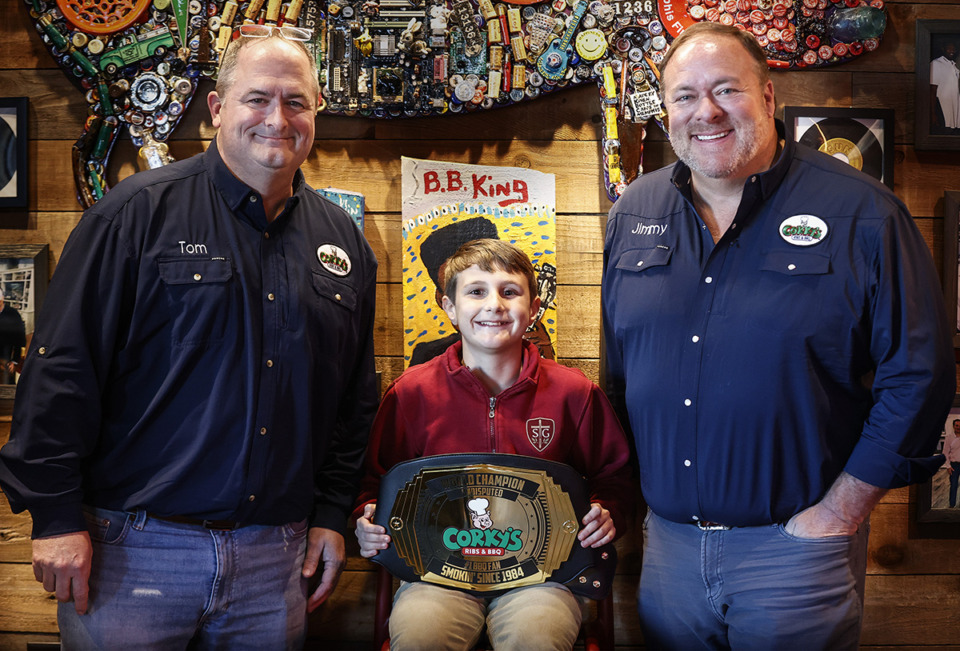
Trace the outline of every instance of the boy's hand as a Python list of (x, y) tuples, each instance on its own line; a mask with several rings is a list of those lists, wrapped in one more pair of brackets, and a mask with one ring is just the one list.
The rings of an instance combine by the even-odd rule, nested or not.
[(374, 556), (381, 550), (387, 549), (391, 540), (384, 527), (372, 523), (375, 513), (376, 503), (365, 504), (363, 515), (357, 520), (356, 529), (356, 535), (360, 545), (360, 553), (363, 558), (370, 558)]
[(610, 512), (598, 503), (591, 503), (591, 509), (584, 517), (582, 521), (584, 528), (577, 534), (583, 548), (591, 547), (596, 548), (613, 541), (616, 531)]

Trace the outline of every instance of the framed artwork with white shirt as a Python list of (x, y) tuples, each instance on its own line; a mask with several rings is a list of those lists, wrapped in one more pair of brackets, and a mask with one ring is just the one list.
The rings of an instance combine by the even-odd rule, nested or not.
[(937, 452), (945, 455), (945, 462), (937, 471), (931, 480), (919, 486), (918, 497), (918, 521), (923, 522), (953, 522), (960, 523), (960, 394), (954, 398), (953, 405), (945, 421), (938, 445)]
[(917, 20), (916, 24), (915, 93), (915, 128), (914, 145), (917, 150), (960, 150), (960, 20)]

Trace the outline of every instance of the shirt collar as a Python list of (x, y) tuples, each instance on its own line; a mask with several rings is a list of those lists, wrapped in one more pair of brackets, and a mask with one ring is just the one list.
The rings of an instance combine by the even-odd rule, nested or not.
[[(794, 155), (795, 143), (785, 137), (785, 124), (780, 120), (775, 118), (775, 124), (778, 140), (784, 140), (784, 146), (777, 159), (769, 169), (748, 179), (746, 183), (751, 184), (754, 178), (759, 185), (761, 199), (766, 199), (773, 195), (786, 175)], [(692, 201), (690, 185), (691, 177), (691, 171), (682, 161), (678, 161), (675, 165), (671, 178), (673, 184), (688, 200)]]
[[(503, 391), (506, 392), (516, 387), (526, 380), (537, 382), (539, 378), (540, 362), (540, 353), (536, 344), (524, 339), (522, 351), (522, 363), (520, 373), (516, 382)], [(459, 375), (468, 376), (480, 385), (479, 381), (462, 362), (462, 339), (453, 343), (441, 354), (442, 362), (446, 367), (448, 372), (452, 375)]]
[[(257, 205), (258, 214), (262, 215), (262, 209), (259, 204), (261, 199), (259, 193), (235, 176), (227, 166), (219, 152), (216, 137), (204, 153), (204, 164), (215, 186), (233, 213), (248, 214), (251, 204)], [(299, 168), (295, 174), (292, 186), (292, 196), (287, 202), (285, 211), (295, 207), (299, 202), (299, 194), (307, 187), (303, 173)], [(251, 202), (251, 197), (257, 198)]]

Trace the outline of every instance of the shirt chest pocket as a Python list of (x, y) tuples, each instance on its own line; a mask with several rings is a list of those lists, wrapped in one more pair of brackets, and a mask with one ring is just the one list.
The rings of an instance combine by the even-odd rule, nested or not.
[(617, 262), (616, 268), (623, 271), (639, 272), (669, 264), (673, 251), (671, 248), (663, 245), (653, 247), (638, 249), (634, 249), (623, 252)]
[[(621, 253), (615, 265), (619, 273), (619, 286), (617, 292), (619, 303), (618, 310), (622, 310), (626, 306), (633, 306), (629, 309), (649, 311), (651, 306), (659, 304), (663, 295), (665, 280), (673, 252), (672, 248), (665, 245), (659, 245), (653, 247), (627, 250)], [(626, 315), (631, 321), (639, 314)]]
[(172, 342), (179, 346), (207, 345), (221, 342), (225, 339), (230, 328), (242, 318), (242, 310), (236, 295), (237, 291), (232, 264), (228, 259), (174, 259), (170, 260), (158, 260), (158, 272), (168, 299)]
[(809, 251), (796, 250), (798, 251), (776, 251), (767, 253), (762, 259), (760, 267), (762, 271), (778, 273), (788, 276), (818, 276), (830, 273), (830, 255)]
[(342, 353), (345, 347), (355, 339), (355, 317), (359, 300), (357, 290), (351, 285), (323, 273), (313, 272), (312, 276), (313, 296), (313, 317), (316, 321), (316, 325), (324, 334), (323, 343), (330, 353)]
[(818, 331), (817, 323), (821, 324), (837, 311), (837, 306), (826, 306), (822, 304), (824, 294), (835, 295), (825, 290), (826, 284), (834, 282), (829, 254), (804, 250), (798, 248), (794, 250), (772, 251), (761, 255), (755, 278), (749, 279), (752, 290), (747, 296), (730, 289), (736, 299), (731, 296), (728, 300), (737, 301), (737, 306), (729, 305), (729, 312), (750, 317), (745, 321), (753, 330), (783, 333), (807, 333)]

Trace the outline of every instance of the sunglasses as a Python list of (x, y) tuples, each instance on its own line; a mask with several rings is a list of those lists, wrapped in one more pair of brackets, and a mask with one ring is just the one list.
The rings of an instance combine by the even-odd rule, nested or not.
[(256, 38), (265, 38), (270, 37), (276, 30), (282, 38), (290, 41), (307, 42), (311, 40), (313, 35), (312, 30), (294, 26), (285, 25), (279, 26), (268, 24), (243, 24), (236, 29), (241, 37)]

